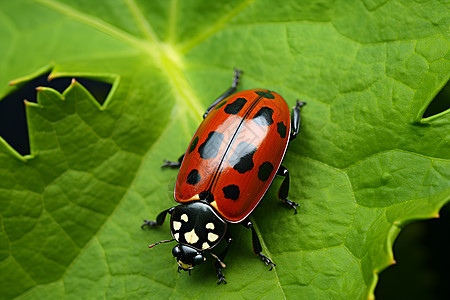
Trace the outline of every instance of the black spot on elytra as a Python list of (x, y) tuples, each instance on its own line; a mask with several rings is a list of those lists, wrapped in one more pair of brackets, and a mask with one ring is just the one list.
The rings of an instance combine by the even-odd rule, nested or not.
[(224, 134), (214, 131), (213, 131), (209, 133), (207, 138), (204, 143), (203, 143), (199, 146), (198, 151), (200, 155), (200, 157), (204, 159), (208, 159), (216, 157), (219, 151), (221, 143), (222, 143), (224, 136)]
[(195, 185), (201, 180), (201, 177), (197, 169), (192, 169), (194, 170), (191, 170), (187, 177), (187, 179), (186, 181), (188, 184)]
[(246, 142), (240, 142), (237, 147), (235, 151), (229, 160), (230, 165), (241, 174), (251, 170), (254, 166), (253, 160), (253, 156), (257, 149), (255, 146)]
[(281, 138), (285, 138), (286, 136), (287, 127), (285, 126), (283, 122), (279, 122), (278, 124), (277, 122), (277, 130)]
[(196, 136), (194, 140), (193, 140), (189, 149), (189, 154), (193, 151), (194, 151), (196, 147), (199, 140), (199, 139), (198, 135), (197, 138)]
[(270, 176), (274, 168), (272, 164), (269, 162), (265, 162), (260, 165), (258, 173), (258, 178), (262, 181), (266, 181)]
[(229, 185), (223, 188), (224, 197), (227, 199), (236, 200), (239, 198), (240, 192), (239, 188), (237, 185), (231, 184), (233, 185)]
[(273, 122), (272, 116), (274, 112), (273, 109), (272, 109), (268, 107), (262, 107), (255, 115), (253, 118), (254, 121), (259, 125), (264, 126), (268, 126), (274, 123)]
[(275, 97), (271, 92), (265, 91), (255, 91), (256, 94), (262, 97), (269, 99), (275, 99)]
[(247, 100), (244, 98), (237, 98), (235, 101), (227, 105), (224, 110), (226, 114), (238, 114), (244, 106), (246, 104)]
[(217, 110), (224, 106), (227, 102), (228, 101), (222, 101), (222, 102), (215, 106), (215, 110)]

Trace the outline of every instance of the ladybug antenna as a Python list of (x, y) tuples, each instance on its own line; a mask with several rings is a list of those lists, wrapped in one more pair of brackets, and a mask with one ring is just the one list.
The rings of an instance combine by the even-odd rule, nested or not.
[(169, 240), (165, 240), (152, 244), (147, 247), (152, 248), (157, 245), (163, 243), (171, 242), (175, 240), (176, 239), (173, 239)]

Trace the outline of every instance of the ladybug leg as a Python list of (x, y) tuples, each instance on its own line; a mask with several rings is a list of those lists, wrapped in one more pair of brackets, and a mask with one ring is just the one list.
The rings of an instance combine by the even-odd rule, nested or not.
[(172, 207), (168, 209), (163, 211), (157, 216), (156, 221), (144, 220), (144, 224), (141, 225), (142, 230), (143, 229), (147, 226), (149, 227), (160, 226), (164, 223), (167, 213), (171, 214), (174, 208), (175, 207)]
[(178, 168), (180, 167), (185, 155), (184, 153), (178, 160), (177, 162), (167, 161), (169, 160), (164, 160), (164, 164), (160, 167), (163, 168)]
[(220, 96), (208, 107), (203, 116), (204, 119), (214, 107), (220, 102), (224, 99), (233, 94), (234, 94), (237, 88), (237, 86), (239, 82), (240, 76), (242, 73), (242, 71), (237, 69), (238, 68), (234, 68), (233, 82), (231, 87)]
[(221, 270), (221, 268), (225, 268), (226, 266), (223, 262), (224, 259), (228, 251), (233, 240), (228, 230), (224, 238), (224, 239), (227, 243), (227, 245), (225, 249), (217, 256), (212, 253), (210, 253), (216, 261), (215, 262), (216, 273), (219, 280), (217, 284), (224, 282), (225, 285), (227, 283), (223, 274)]
[(252, 244), (253, 250), (256, 255), (260, 257), (260, 258), (266, 265), (270, 266), (270, 267), (269, 271), (273, 269), (276, 265), (267, 257), (263, 254), (261, 253), (262, 249), (262, 247), (256, 232), (251, 221), (249, 219), (245, 219), (242, 223), (245, 227), (251, 229), (252, 233)]
[(277, 175), (284, 176), (285, 178), (282, 183), (278, 192), (278, 198), (282, 201), (287, 205), (295, 210), (295, 214), (297, 214), (297, 208), (298, 204), (292, 201), (287, 199), (288, 194), (289, 190), (289, 184), (290, 180), (289, 173), (288, 169), (281, 165), (277, 172)]
[(292, 131), (290, 135), (290, 141), (294, 140), (298, 134), (300, 129), (300, 123), (301, 117), (300, 108), (306, 104), (305, 102), (301, 102), (298, 100), (296, 101), (296, 105), (292, 110), (292, 114), (291, 125)]

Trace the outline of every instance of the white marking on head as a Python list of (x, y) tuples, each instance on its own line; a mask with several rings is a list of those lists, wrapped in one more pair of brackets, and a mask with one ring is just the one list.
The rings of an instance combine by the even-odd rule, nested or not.
[(175, 233), (174, 236), (174, 237), (178, 242), (179, 240), (179, 233)]
[(211, 223), (207, 223), (206, 225), (206, 229), (211, 229), (212, 231), (215, 227), (214, 224), (210, 222)]
[(216, 234), (212, 233), (208, 233), (208, 240), (212, 242), (216, 241), (217, 240), (219, 236)]
[(184, 235), (186, 241), (191, 244), (195, 244), (199, 239), (199, 238), (195, 232), (195, 229), (192, 229), (192, 231), (188, 232), (187, 231)]
[(207, 242), (204, 242), (202, 245), (202, 250), (208, 249), (210, 246)]
[(182, 222), (174, 221), (173, 222), (173, 228), (176, 232), (177, 231), (180, 229), (182, 224), (180, 223)]
[(188, 218), (187, 214), (182, 214), (180, 218), (182, 220), (185, 222), (188, 222)]

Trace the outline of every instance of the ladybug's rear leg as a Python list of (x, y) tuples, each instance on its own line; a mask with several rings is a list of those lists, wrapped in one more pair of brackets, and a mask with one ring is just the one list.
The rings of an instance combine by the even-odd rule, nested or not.
[[(242, 73), (242, 71), (235, 68), (234, 70), (232, 86), (220, 96), (208, 107), (203, 116), (204, 119), (214, 107), (224, 99), (235, 93), (239, 82), (240, 76)], [(168, 160), (164, 160), (164, 164), (160, 167), (165, 168), (178, 168), (180, 167), (184, 157), (184, 153), (178, 160), (177, 162), (173, 162)]]
[(267, 257), (263, 254), (261, 253), (262, 249), (262, 247), (256, 232), (251, 221), (249, 219), (245, 219), (242, 223), (245, 227), (251, 229), (252, 233), (252, 244), (254, 253), (260, 257), (261, 259), (266, 265), (270, 266), (270, 270), (272, 270), (276, 265)]
[(296, 101), (296, 105), (292, 110), (292, 114), (291, 125), (292, 131), (290, 135), (290, 141), (294, 140), (298, 134), (300, 129), (300, 123), (301, 117), (300, 108), (306, 104), (305, 102), (301, 102), (298, 100)]
[(287, 205), (295, 210), (295, 214), (297, 214), (297, 208), (298, 204), (292, 201), (287, 199), (288, 194), (289, 190), (289, 184), (290, 180), (289, 173), (288, 169), (283, 166), (280, 166), (277, 172), (277, 175), (284, 176), (285, 178), (282, 183), (278, 192), (278, 198), (282, 201)]
[(206, 117), (213, 108), (224, 99), (235, 93), (239, 82), (240, 76), (242, 73), (242, 71), (235, 68), (234, 70), (233, 81), (232, 86), (220, 96), (208, 107), (203, 116), (203, 118), (207, 118)]

